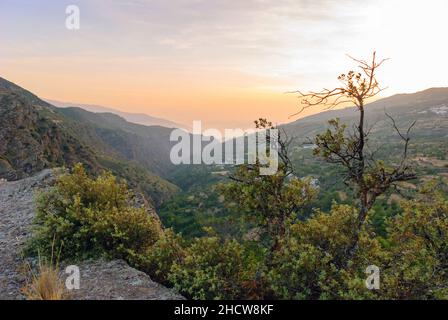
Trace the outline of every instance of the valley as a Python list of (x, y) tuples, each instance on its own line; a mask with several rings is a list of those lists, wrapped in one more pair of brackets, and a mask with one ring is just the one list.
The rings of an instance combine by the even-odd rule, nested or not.
[[(25, 177), (49, 167), (70, 166), (78, 162), (85, 164), (94, 174), (106, 169), (127, 180), (132, 188), (142, 193), (157, 210), (167, 226), (192, 237), (204, 234), (203, 227), (212, 226), (226, 234), (241, 234), (238, 214), (224, 207), (216, 188), (217, 184), (228, 182), (228, 173), (234, 169), (232, 165), (173, 165), (170, 160), (170, 151), (177, 142), (170, 141), (170, 135), (173, 129), (157, 126), (146, 126), (132, 123), (112, 113), (93, 113), (78, 107), (56, 108), (31, 93), (4, 79), (0, 79), (1, 128), (0, 133), (3, 143), (0, 149), (0, 176), (9, 180)], [(419, 180), (413, 183), (414, 188), (430, 178), (437, 177), (445, 181), (448, 173), (448, 117), (443, 108), (448, 102), (448, 89), (436, 88), (413, 94), (399, 95), (377, 101), (366, 106), (372, 134), (370, 149), (378, 148), (378, 155), (393, 162), (401, 147), (386, 112), (396, 117), (398, 128), (404, 128), (412, 121), (417, 121), (412, 131), (412, 138), (409, 152), (419, 174)], [(280, 127), (291, 140), (291, 156), (297, 177), (311, 177), (319, 181), (320, 190), (319, 199), (312, 205), (328, 211), (333, 201), (348, 203), (346, 197), (350, 192), (339, 180), (338, 170), (313, 156), (312, 148), (308, 148), (307, 144), (317, 134), (325, 130), (327, 120), (337, 117), (349, 125), (358, 119), (353, 107), (340, 110), (332, 110), (298, 120)], [(384, 198), (383, 211), (391, 200)], [(409, 192), (409, 186), (401, 191)], [(393, 192), (390, 197), (397, 198)]]
[[(356, 110), (352, 108), (328, 111), (292, 122), (279, 128), (283, 135), (291, 139), (288, 145), (288, 158), (293, 172), (283, 178), (284, 170), (271, 177), (255, 178), (246, 186), (239, 186), (235, 175), (251, 176), (250, 167), (224, 164), (173, 164), (169, 154), (177, 142), (170, 139), (173, 128), (146, 126), (130, 122), (113, 113), (93, 113), (77, 107), (58, 108), (40, 99), (30, 92), (0, 77), (0, 172), (1, 184), (9, 185), (15, 181), (25, 181), (36, 174), (52, 168), (64, 168), (68, 170), (78, 163), (82, 164), (89, 176), (98, 177), (85, 183), (102, 186), (93, 197), (99, 197), (124, 186), (103, 172), (107, 171), (125, 181), (132, 193), (132, 207), (122, 207), (123, 214), (130, 214), (141, 207), (153, 212), (157, 222), (146, 222), (154, 228), (143, 232), (140, 220), (133, 218), (119, 224), (124, 230), (118, 233), (100, 233), (101, 237), (116, 239), (105, 241), (103, 250), (119, 251), (121, 247), (108, 246), (109, 241), (123, 241), (120, 237), (129, 232), (138, 238), (151, 230), (158, 233), (156, 242), (149, 236), (151, 251), (116, 253), (111, 257), (122, 258), (133, 267), (142, 270), (157, 281), (174, 288), (188, 298), (197, 299), (247, 297), (254, 299), (262, 297), (282, 297), (275, 287), (265, 292), (254, 282), (255, 290), (242, 278), (241, 286), (224, 292), (214, 289), (204, 293), (202, 286), (207, 286), (208, 279), (196, 289), (189, 281), (196, 281), (215, 259), (236, 259), (231, 265), (240, 268), (233, 276), (246, 272), (258, 273), (257, 268), (272, 267), (258, 265), (268, 258), (266, 251), (272, 244), (270, 223), (250, 216), (254, 210), (264, 210), (263, 206), (274, 206), (265, 213), (294, 209), (287, 223), (296, 228), (306, 228), (304, 232), (321, 232), (322, 237), (300, 240), (320, 243), (331, 236), (327, 224), (342, 224), (349, 215), (349, 209), (356, 207), (356, 192), (344, 182), (340, 166), (324, 161), (315, 155), (314, 137), (328, 129), (327, 120), (338, 118), (350, 128), (357, 120)], [(406, 237), (390, 223), (412, 212), (415, 201), (428, 186), (440, 185), (437, 194), (445, 194), (448, 183), (448, 117), (443, 106), (448, 103), (448, 89), (439, 88), (408, 95), (400, 95), (380, 100), (366, 106), (370, 133), (365, 149), (382, 159), (380, 165), (395, 165), (403, 152), (403, 141), (397, 138), (397, 130), (404, 130), (415, 121), (407, 152), (410, 164), (416, 175), (415, 179), (398, 183), (377, 198), (368, 217), (369, 231), (374, 236), (373, 241), (384, 250), (402, 250), (392, 246), (394, 236)], [(169, 292), (144, 278), (143, 298), (156, 292), (156, 297), (175, 297)], [(107, 209), (111, 201), (95, 200), (101, 214), (112, 214), (118, 208)], [(264, 275), (278, 285), (288, 286), (275, 274), (283, 269), (273, 269)], [(84, 173), (76, 173), (81, 168), (76, 166), (75, 172), (64, 179), (88, 179)], [(134, 277), (144, 277), (118, 262), (111, 261), (114, 267), (126, 269)], [(200, 151), (209, 140), (185, 133), (192, 140), (200, 141)], [(81, 193), (85, 199), (86, 210), (90, 213), (89, 196), (83, 192), (93, 192), (91, 187)], [(102, 261), (86, 267), (93, 270), (102, 269)], [(28, 193), (26, 213), (32, 214), (31, 201)], [(123, 218), (118, 215), (104, 219), (106, 223)], [(228, 262), (222, 261), (211, 268), (220, 268)], [(283, 263), (283, 254), (279, 253), (276, 263)], [(387, 114), (396, 118), (395, 128)], [(58, 188), (65, 188), (73, 185), (61, 183)], [(296, 297), (286, 290), (285, 297)], [(274, 194), (273, 203), (265, 201)], [(127, 293), (135, 297), (134, 288)], [(177, 254), (191, 258), (175, 258)], [(126, 223), (136, 224), (127, 229)], [(227, 276), (218, 281), (227, 282)], [(392, 297), (399, 293), (390, 291)], [(308, 191), (311, 196), (303, 199)], [(90, 232), (98, 232), (96, 226)], [(83, 187), (83, 183), (72, 188)]]

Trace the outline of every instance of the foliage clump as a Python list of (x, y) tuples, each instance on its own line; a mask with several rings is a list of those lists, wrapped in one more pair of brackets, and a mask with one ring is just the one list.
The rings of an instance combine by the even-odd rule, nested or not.
[(133, 196), (124, 181), (118, 181), (112, 174), (105, 172), (95, 179), (88, 176), (82, 165), (76, 165), (73, 169), (71, 174), (61, 176), (57, 181), (55, 187), (48, 192), (41, 195), (38, 200), (37, 211), (33, 236), (29, 248), (35, 252), (39, 250), (43, 255), (50, 256), (53, 245), (61, 249), (61, 259), (76, 259), (103, 256), (129, 260), (137, 255), (145, 254), (160, 237), (162, 230), (161, 226), (157, 218), (149, 214), (145, 208), (138, 208), (132, 205)]
[(402, 203), (403, 213), (388, 221), (388, 228), (390, 249), (390, 266), (385, 270), (384, 286), (385, 294), (391, 299), (448, 299), (448, 199), (446, 195), (446, 189), (435, 182), (431, 182), (421, 190), (420, 194), (414, 199)]
[[(230, 206), (235, 206), (238, 213), (243, 215), (246, 221), (254, 223), (265, 232), (272, 250), (276, 250), (279, 240), (285, 235), (287, 221), (308, 207), (317, 194), (317, 189), (312, 184), (310, 179), (301, 179), (295, 175), (288, 151), (289, 140), (279, 133), (277, 151), (279, 159), (277, 171), (270, 175), (260, 175), (260, 169), (264, 166), (258, 162), (254, 164), (246, 164), (238, 166), (231, 177), (232, 182), (221, 185), (219, 189)], [(278, 129), (265, 119), (255, 120), (256, 129), (265, 130), (269, 140), (271, 129)]]
[(268, 276), (268, 283), (275, 297), (283, 299), (326, 299), (357, 298), (372, 298), (372, 293), (365, 288), (364, 279), (366, 278), (365, 269), (368, 265), (382, 265), (384, 258), (381, 246), (377, 239), (371, 237), (371, 231), (366, 228), (362, 231), (360, 238), (360, 248), (347, 268), (340, 269), (341, 262), (347, 260), (347, 246), (351, 241), (356, 223), (356, 211), (353, 207), (346, 205), (334, 205), (329, 213), (317, 212), (307, 220), (294, 223), (290, 225), (288, 235), (281, 240), (281, 249), (275, 252)]
[(179, 234), (176, 234), (172, 229), (166, 229), (156, 243), (151, 247), (146, 256), (139, 258), (143, 259), (142, 270), (150, 275), (153, 280), (166, 285), (170, 285), (171, 284), (168, 278), (171, 273), (173, 265), (181, 265), (186, 257), (187, 253), (185, 250), (187, 244), (183, 237)]
[(257, 271), (257, 260), (252, 258), (245, 246), (235, 240), (223, 240), (216, 236), (206, 236), (208, 237), (196, 238), (194, 241), (186, 250), (186, 254), (184, 260), (180, 263), (175, 263), (172, 268), (169, 279), (179, 291), (194, 299), (247, 299), (250, 293)]

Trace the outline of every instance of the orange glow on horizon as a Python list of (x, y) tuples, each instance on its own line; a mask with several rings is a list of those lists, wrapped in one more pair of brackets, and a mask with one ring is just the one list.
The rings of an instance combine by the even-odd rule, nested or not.
[(345, 5), (328, 1), (311, 1), (305, 0), (220, 2), (182, 1), (143, 1), (131, 0), (113, 5), (103, 0), (78, 0), (81, 11), (81, 30), (68, 32), (64, 27), (64, 5), (47, 0), (42, 0), (46, 5), (16, 3), (0, 4), (0, 37), (2, 44), (0, 55), (0, 76), (12, 81), (46, 99), (75, 103), (100, 105), (128, 112), (144, 113), (190, 126), (193, 120), (201, 120), (207, 126), (217, 128), (249, 128), (258, 117), (265, 117), (276, 123), (284, 123), (324, 110), (320, 108), (310, 109), (291, 119), (300, 108), (298, 98), (285, 92), (295, 90), (316, 90), (337, 85), (337, 75), (357, 67), (344, 55), (348, 54), (361, 59), (368, 58), (375, 49), (381, 57), (391, 58), (379, 72), (378, 77), (383, 87), (390, 87), (383, 95), (414, 92), (432, 87), (448, 87), (447, 72), (448, 43), (440, 39), (440, 32), (448, 28), (448, 21), (445, 16), (448, 9), (447, 0), (430, 0), (423, 2), (416, 0), (369, 0), (361, 7), (356, 0), (341, 0)]

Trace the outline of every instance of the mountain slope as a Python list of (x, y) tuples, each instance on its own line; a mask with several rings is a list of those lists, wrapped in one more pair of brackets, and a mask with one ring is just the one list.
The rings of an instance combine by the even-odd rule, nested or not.
[[(447, 141), (448, 133), (448, 88), (434, 88), (412, 94), (402, 94), (379, 100), (369, 104), (366, 107), (366, 115), (367, 127), (372, 127), (372, 137), (385, 142), (389, 141), (390, 139), (395, 140), (396, 135), (390, 121), (385, 114), (386, 112), (396, 119), (397, 126), (401, 129), (406, 129), (413, 121), (417, 121), (415, 126), (412, 131), (411, 136), (415, 141), (422, 141), (428, 143), (433, 141), (437, 141), (441, 143)], [(283, 127), (290, 135), (296, 137), (300, 142), (305, 142), (308, 137), (312, 138), (317, 134), (323, 131), (327, 126), (327, 121), (334, 118), (340, 118), (342, 122), (351, 125), (355, 123), (358, 119), (359, 115), (355, 108), (345, 108), (347, 109), (331, 110), (307, 117), (285, 125)]]
[(19, 179), (48, 167), (81, 162), (85, 163), (91, 170), (96, 171), (98, 167), (93, 151), (82, 143), (60, 125), (65, 120), (59, 116), (55, 108), (41, 100), (31, 93), (5, 80), (0, 78), (0, 141), (0, 176), (12, 180)]
[[(153, 171), (157, 173), (167, 170), (169, 155), (169, 134), (172, 129), (157, 127), (146, 127), (128, 123), (123, 119), (111, 114), (101, 115), (90, 113), (81, 109), (63, 109), (57, 108), (43, 101), (33, 94), (0, 77), (0, 141), (0, 178), (15, 180), (31, 175), (45, 168), (60, 166), (70, 166), (78, 162), (85, 164), (90, 171), (97, 172), (107, 168), (120, 177), (126, 178), (133, 187), (148, 196), (154, 205), (158, 205), (178, 191), (177, 187), (156, 175)], [(143, 149), (140, 145), (145, 140), (147, 149)], [(160, 143), (151, 145), (151, 141)]]
[(130, 123), (120, 117), (110, 113), (98, 114), (89, 112), (79, 108), (63, 108), (58, 111), (65, 116), (71, 119), (81, 123), (88, 128), (89, 136), (80, 139), (90, 141), (95, 148), (107, 154), (113, 154), (126, 161), (132, 161), (157, 174), (164, 177), (173, 169), (169, 156), (173, 143), (170, 142), (170, 135), (173, 129), (157, 126), (149, 127)]

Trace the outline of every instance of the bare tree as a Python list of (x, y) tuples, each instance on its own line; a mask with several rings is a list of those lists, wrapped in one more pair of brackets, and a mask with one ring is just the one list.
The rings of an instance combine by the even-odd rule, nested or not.
[(399, 182), (415, 179), (415, 174), (407, 161), (410, 131), (416, 122), (412, 123), (405, 133), (401, 132), (397, 126), (395, 121), (391, 116), (386, 114), (391, 121), (395, 130), (404, 143), (404, 151), (398, 164), (391, 166), (387, 166), (381, 161), (375, 158), (375, 152), (370, 152), (366, 145), (371, 130), (366, 130), (365, 111), (365, 105), (367, 100), (377, 95), (382, 91), (376, 77), (376, 71), (386, 60), (377, 61), (375, 51), (370, 62), (349, 57), (359, 64), (359, 72), (351, 71), (338, 77), (342, 86), (332, 89), (324, 89), (319, 92), (304, 93), (297, 91), (302, 100), (304, 106), (300, 112), (304, 109), (315, 106), (324, 106), (329, 109), (333, 108), (343, 103), (350, 103), (355, 105), (359, 112), (359, 119), (353, 131), (349, 133), (346, 125), (340, 123), (339, 118), (329, 121), (330, 127), (325, 133), (317, 135), (315, 142), (317, 147), (314, 151), (315, 155), (319, 156), (328, 162), (342, 165), (345, 169), (345, 176), (344, 181), (354, 189), (357, 197), (359, 209), (352, 243), (347, 248), (347, 256), (346, 263), (351, 260), (357, 251), (360, 232), (364, 225), (368, 214), (377, 198)]

